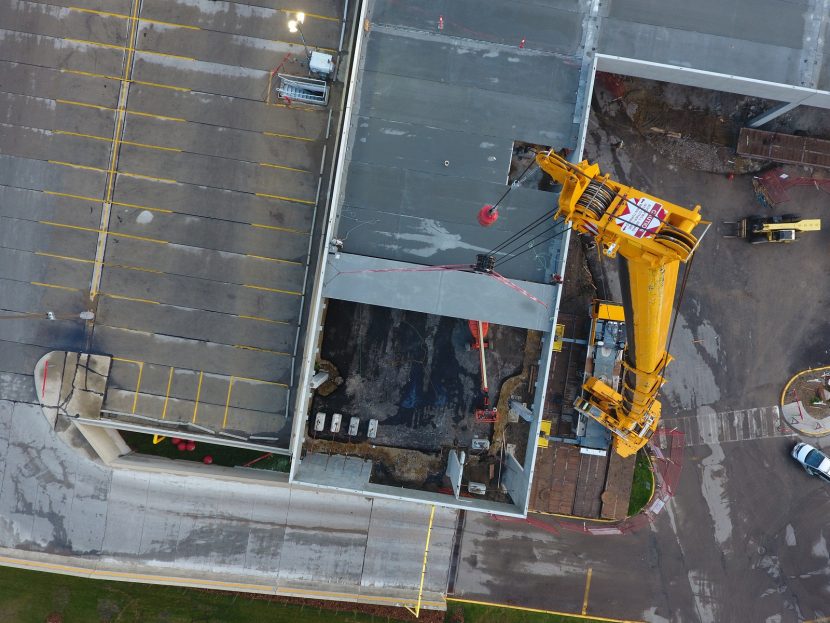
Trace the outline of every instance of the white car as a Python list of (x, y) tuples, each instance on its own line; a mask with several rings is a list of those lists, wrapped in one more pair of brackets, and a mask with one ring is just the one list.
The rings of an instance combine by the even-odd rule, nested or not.
[(820, 477), (826, 481), (830, 482), (830, 458), (820, 450), (806, 443), (801, 442), (796, 444), (791, 453), (793, 458), (803, 467), (808, 474)]

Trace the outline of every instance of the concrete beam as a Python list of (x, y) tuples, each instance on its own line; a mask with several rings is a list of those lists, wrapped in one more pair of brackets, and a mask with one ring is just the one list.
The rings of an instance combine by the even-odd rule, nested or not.
[(800, 105), (800, 102), (791, 102), (787, 103), (783, 103), (755, 117), (748, 122), (747, 127), (754, 128), (758, 128), (771, 121), (781, 115), (786, 113)]

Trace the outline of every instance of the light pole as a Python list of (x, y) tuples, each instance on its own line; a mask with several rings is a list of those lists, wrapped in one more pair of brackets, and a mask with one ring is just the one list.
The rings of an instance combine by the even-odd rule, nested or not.
[(304, 22), (305, 16), (304, 12), (297, 12), (295, 19), (288, 20), (288, 26), (289, 32), (294, 33), (299, 32), (300, 37), (304, 47), (307, 57), (310, 58), (311, 54), (306, 43), (301, 26)]

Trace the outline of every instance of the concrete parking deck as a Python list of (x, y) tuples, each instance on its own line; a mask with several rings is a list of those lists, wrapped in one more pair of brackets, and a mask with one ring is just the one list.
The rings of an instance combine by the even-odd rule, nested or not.
[[(10, 320), (0, 326), (4, 399), (32, 400), (32, 365), (42, 354), (55, 348), (106, 353), (115, 356), (104, 410), (195, 423), (215, 431), (225, 429), (267, 437), (287, 448), (292, 389), (322, 167), (332, 123), (330, 109), (274, 101), (274, 71), (304, 75), (307, 71), (304, 49), (285, 24), (291, 7), (193, 0), (55, 0), (50, 3), (13, 0), (0, 6), (0, 289), (7, 312), (54, 312), (58, 320)], [(320, 0), (307, 7), (304, 35), (309, 45), (335, 49), (341, 40), (343, 2)], [(94, 324), (78, 319), (84, 309), (96, 312)]]

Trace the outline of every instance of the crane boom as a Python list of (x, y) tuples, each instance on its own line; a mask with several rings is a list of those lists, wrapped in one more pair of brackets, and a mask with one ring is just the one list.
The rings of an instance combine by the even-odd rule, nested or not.
[(606, 256), (622, 258), (620, 276), (628, 342), (624, 355), (621, 394), (596, 377), (588, 379), (575, 406), (578, 411), (594, 418), (613, 433), (613, 449), (622, 456), (629, 456), (643, 447), (656, 429), (662, 411), (656, 394), (664, 382), (663, 371), (672, 358), (667, 351), (667, 342), (680, 262), (688, 261), (697, 246), (698, 238), (693, 232), (701, 222), (700, 205), (691, 210), (667, 202), (601, 175), (599, 166), (585, 161), (575, 165), (553, 152), (538, 153), (536, 160), (541, 169), (562, 185), (556, 217), (564, 218), (576, 232), (593, 234)]

